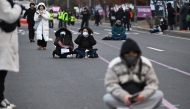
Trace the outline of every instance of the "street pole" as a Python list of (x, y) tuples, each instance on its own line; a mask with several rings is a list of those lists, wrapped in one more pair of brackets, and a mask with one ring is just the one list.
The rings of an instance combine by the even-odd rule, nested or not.
[[(176, 11), (177, 14), (177, 2), (178, 1), (174, 0), (174, 8)], [(177, 28), (177, 15), (175, 18), (175, 22), (176, 22), (174, 26), (175, 31)]]
[(137, 25), (137, 21), (136, 8), (136, 4), (137, 4), (136, 0), (134, 0), (134, 25)]
[(104, 17), (103, 15), (105, 23), (106, 23), (106, 1), (104, 0)]
[(67, 9), (69, 9), (69, 0), (67, 0)]

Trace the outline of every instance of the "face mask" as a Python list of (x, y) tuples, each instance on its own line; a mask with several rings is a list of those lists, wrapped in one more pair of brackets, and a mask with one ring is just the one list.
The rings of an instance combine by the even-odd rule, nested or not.
[(62, 37), (63, 37), (67, 34), (65, 32), (61, 32), (60, 35)]
[(160, 21), (163, 21), (163, 19), (160, 19)]
[(83, 36), (86, 37), (88, 36), (88, 32), (83, 32)]
[(138, 57), (136, 56), (124, 56), (124, 59), (128, 66), (129, 67), (135, 66), (138, 60)]

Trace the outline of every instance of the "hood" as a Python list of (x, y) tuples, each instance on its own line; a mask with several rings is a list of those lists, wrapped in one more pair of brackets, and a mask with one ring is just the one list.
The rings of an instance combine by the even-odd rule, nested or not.
[(82, 28), (77, 32), (80, 32), (82, 35), (83, 30), (86, 29), (88, 30), (89, 35), (93, 34), (93, 31), (88, 27), (84, 27)]
[[(56, 37), (59, 37), (61, 32), (61, 31), (65, 31), (66, 33), (66, 37), (64, 38), (68, 38), (72, 39), (72, 35), (71, 31), (70, 31), (66, 28), (60, 28), (55, 34)], [(67, 37), (68, 36), (70, 37)]]
[(172, 7), (171, 3), (167, 3), (167, 8), (171, 8)]
[(39, 9), (40, 4), (41, 5), (45, 7), (44, 11), (45, 9), (46, 11), (46, 7), (44, 3), (42, 2), (40, 2), (37, 7), (38, 11)]
[(132, 51), (138, 53), (139, 56), (141, 56), (141, 52), (140, 48), (137, 43), (133, 40), (129, 38), (122, 44), (122, 45), (120, 53), (120, 57), (123, 58), (123, 55), (128, 52)]

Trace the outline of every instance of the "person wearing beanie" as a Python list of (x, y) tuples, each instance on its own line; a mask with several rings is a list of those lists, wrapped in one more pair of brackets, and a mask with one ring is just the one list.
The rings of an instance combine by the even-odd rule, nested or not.
[(117, 20), (116, 23), (112, 28), (112, 39), (115, 40), (125, 40), (127, 35), (125, 33), (126, 30), (125, 29), (123, 25), (122, 25), (120, 20)]
[(102, 98), (109, 109), (120, 109), (118, 108), (127, 109), (154, 109), (160, 106), (160, 105), (162, 101), (163, 95), (162, 91), (158, 90), (158, 83), (159, 83), (153, 67), (150, 61), (146, 58), (142, 56), (141, 57), (142, 53), (137, 43), (133, 40), (129, 38), (123, 44), (121, 48), (120, 55), (121, 56), (117, 57), (110, 62), (107, 71), (105, 78), (105, 86), (108, 93)]
[(35, 4), (34, 3), (30, 3), (30, 8), (27, 10), (26, 11), (24, 14), (23, 18), (26, 18), (27, 17), (28, 26), (29, 34), (29, 38), (30, 42), (35, 42), (34, 39), (35, 34), (35, 30), (33, 28), (35, 23), (34, 19), (34, 15), (36, 11), (35, 6)]

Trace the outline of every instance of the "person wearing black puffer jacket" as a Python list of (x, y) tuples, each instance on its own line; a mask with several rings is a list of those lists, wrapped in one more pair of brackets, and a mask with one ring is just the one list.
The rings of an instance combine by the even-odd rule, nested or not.
[[(70, 31), (66, 28), (60, 28), (55, 34), (56, 38), (54, 42), (54, 44), (56, 47), (56, 48), (53, 52), (53, 57), (56, 57), (56, 55), (60, 57), (61, 58), (73, 57), (71, 56), (73, 53), (74, 45), (72, 39), (72, 35), (71, 31)], [(66, 53), (64, 53), (62, 51), (62, 49), (67, 49), (70, 51)]]
[(116, 11), (115, 13), (114, 8), (111, 8), (111, 10), (109, 14), (110, 24), (111, 22), (111, 27), (113, 27), (116, 21)]
[(74, 42), (78, 45), (78, 48), (75, 49), (75, 53), (79, 55), (76, 57), (80, 58), (84, 58), (85, 56), (85, 52), (87, 52), (88, 57), (91, 58), (98, 58), (98, 54), (96, 53), (97, 49), (94, 49), (93, 46), (96, 45), (97, 42), (96, 41), (92, 35), (90, 35), (94, 32), (90, 29), (91, 28), (85, 27), (82, 28), (78, 31), (82, 34), (78, 35), (78, 36), (75, 40)]
[(128, 31), (130, 31), (130, 24), (129, 26), (130, 20), (130, 14), (128, 10), (130, 9), (126, 9), (124, 13), (123, 14), (123, 20), (125, 30), (126, 28), (126, 24), (127, 26)]
[[(121, 6), (116, 14), (116, 19), (122, 21), (123, 21), (123, 14), (124, 12), (122, 7)], [(122, 23), (123, 25), (123, 22)]]
[(34, 19), (34, 15), (36, 11), (35, 6), (34, 8), (35, 4), (34, 3), (30, 3), (30, 8), (27, 10), (26, 11), (24, 14), (23, 18), (26, 18), (27, 17), (28, 26), (29, 34), (29, 38), (30, 42), (35, 42), (34, 39), (35, 34), (35, 30), (33, 28), (35, 23)]
[(140, 48), (137, 43), (133, 40), (129, 38), (122, 44), (120, 55), (111, 61), (109, 64), (105, 78), (105, 86), (108, 93), (102, 98), (109, 109), (155, 109), (159, 107), (162, 101), (163, 96), (163, 92), (159, 90), (158, 91), (158, 86), (159, 82), (154, 70), (154, 69), (151, 63), (147, 58), (143, 57)]

